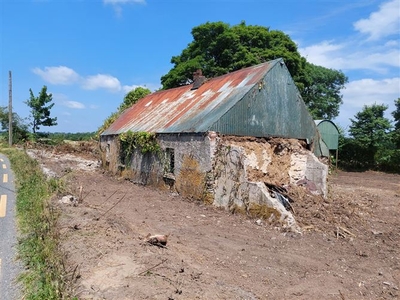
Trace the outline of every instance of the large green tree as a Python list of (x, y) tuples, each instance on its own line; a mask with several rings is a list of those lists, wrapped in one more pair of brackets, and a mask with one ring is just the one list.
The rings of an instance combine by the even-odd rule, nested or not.
[[(261, 26), (248, 25), (244, 22), (234, 26), (221, 22), (208, 22), (192, 29), (193, 41), (177, 56), (173, 56), (171, 60), (173, 66), (171, 70), (161, 78), (163, 89), (167, 89), (191, 83), (193, 72), (200, 68), (205, 77), (211, 78), (250, 66), (278, 58), (283, 58), (290, 73), (309, 107), (311, 112), (315, 118), (332, 118), (337, 116), (339, 112), (339, 107), (342, 102), (340, 91), (347, 79), (342, 72), (311, 65), (300, 54), (295, 43), (282, 31), (274, 30)], [(316, 75), (307, 72), (317, 71)]]
[(125, 96), (123, 100), (123, 103), (118, 107), (119, 112), (121, 112), (130, 107), (134, 104), (140, 99), (146, 96), (152, 92), (148, 89), (144, 87), (138, 87), (128, 92)]
[(35, 134), (40, 128), (40, 126), (53, 126), (57, 125), (57, 118), (51, 118), (50, 113), (55, 103), (51, 103), (53, 99), (51, 93), (47, 93), (47, 87), (44, 85), (36, 98), (31, 88), (30, 91), (30, 97), (25, 103), (30, 107), (30, 111), (32, 120), (32, 130)]
[(341, 91), (344, 87), (345, 83), (347, 83), (348, 79), (343, 72), (315, 65), (307, 62), (306, 64), (304, 78), (304, 87), (302, 91), (302, 97), (312, 116), (316, 119), (331, 119), (339, 115), (339, 109), (341, 104), (343, 103), (342, 98)]
[(293, 76), (297, 76), (301, 74), (305, 61), (298, 52), (296, 44), (285, 34), (281, 31), (271, 30), (267, 27), (247, 25), (243, 21), (238, 25), (232, 26), (222, 22), (208, 22), (192, 29), (193, 41), (182, 52), (179, 56), (172, 57), (171, 62), (174, 66), (166, 75), (162, 76), (161, 81), (164, 90), (186, 84), (192, 79), (192, 73), (198, 69), (202, 69), (203, 75), (209, 78), (218, 76), (253, 65), (278, 58), (283, 58), (289, 70)]
[(354, 119), (350, 119), (351, 123), (349, 130), (350, 135), (352, 136), (359, 146), (365, 150), (364, 155), (360, 154), (365, 160), (371, 164), (375, 163), (375, 156), (378, 150), (385, 147), (389, 142), (389, 132), (392, 127), (389, 119), (384, 117), (384, 112), (387, 110), (388, 106), (381, 104), (374, 104), (369, 106), (365, 105), (362, 110), (356, 114)]

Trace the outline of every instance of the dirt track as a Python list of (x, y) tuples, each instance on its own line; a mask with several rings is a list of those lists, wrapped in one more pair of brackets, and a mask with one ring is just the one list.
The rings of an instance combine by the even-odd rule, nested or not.
[[(76, 295), (80, 299), (300, 299), (398, 299), (400, 295), (400, 217), (400, 176), (373, 172), (359, 173), (338, 172), (329, 177), (329, 199), (302, 194), (293, 195), (296, 218), (305, 231), (302, 235), (282, 231), (278, 228), (241, 215), (233, 215), (210, 206), (188, 200), (169, 192), (159, 191), (107, 176), (96, 165), (96, 161), (39, 151), (35, 157), (57, 176), (65, 178), (67, 183), (66, 193), (79, 197), (79, 187), (83, 187), (82, 196), (83, 200), (75, 206), (60, 203), (54, 199), (62, 212), (60, 220), (61, 246), (67, 257), (67, 266), (74, 278)], [(169, 234), (167, 248), (159, 247), (145, 243), (145, 236), (149, 234)]]

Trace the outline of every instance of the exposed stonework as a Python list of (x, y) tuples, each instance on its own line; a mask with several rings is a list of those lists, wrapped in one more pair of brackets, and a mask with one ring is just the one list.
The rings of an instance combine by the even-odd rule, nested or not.
[(311, 152), (307, 150), (296, 140), (274, 139), (268, 141), (264, 139), (229, 137), (220, 139), (215, 153), (213, 170), (215, 181), (214, 205), (227, 208), (234, 211), (240, 210), (246, 213), (257, 214), (255, 207), (264, 211), (263, 217), (273, 222), (278, 222), (285, 228), (295, 231), (299, 231), (293, 214), (276, 198), (276, 194), (270, 191), (265, 183), (279, 187), (295, 184), (301, 180), (306, 180), (306, 184), (315, 187), (313, 191), (322, 194), (326, 195), (326, 184), (327, 166), (320, 162)]

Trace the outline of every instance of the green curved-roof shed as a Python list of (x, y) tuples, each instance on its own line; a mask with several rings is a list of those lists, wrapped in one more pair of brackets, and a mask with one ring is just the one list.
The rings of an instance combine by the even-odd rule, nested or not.
[(332, 121), (328, 120), (315, 120), (315, 123), (321, 135), (321, 137), (323, 141), (326, 145), (329, 150), (337, 150), (338, 148), (339, 131), (337, 127)]

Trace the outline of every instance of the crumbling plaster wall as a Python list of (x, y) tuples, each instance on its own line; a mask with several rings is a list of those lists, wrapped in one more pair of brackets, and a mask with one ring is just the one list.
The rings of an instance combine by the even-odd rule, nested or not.
[(101, 136), (100, 141), (100, 145), (102, 165), (103, 167), (114, 174), (118, 171), (118, 167), (120, 159), (119, 160), (120, 150), (117, 135), (110, 135), (108, 136)]
[(185, 157), (190, 157), (197, 161), (199, 166), (199, 170), (205, 173), (211, 169), (210, 144), (210, 140), (202, 134), (188, 134), (183, 133), (179, 134), (160, 134), (156, 137), (162, 149), (164, 150), (168, 148), (174, 149), (174, 153), (175, 159), (174, 163), (175, 167), (175, 175), (178, 175), (181, 169), (184, 167)]
[(278, 139), (264, 139), (231, 137), (215, 138), (214, 147), (213, 171), (215, 183), (214, 188), (214, 205), (227, 208), (231, 210), (241, 210), (247, 213), (255, 211), (255, 207), (261, 208), (266, 207), (270, 208), (266, 217), (279, 223), (286, 227), (296, 231), (298, 230), (294, 217), (268, 189), (264, 182), (281, 187), (296, 183), (306, 178), (307, 187), (312, 186), (316, 192), (326, 195), (326, 186), (327, 166), (322, 163), (309, 151), (305, 149), (298, 140)]
[[(185, 134), (163, 134), (158, 136), (158, 140), (162, 149), (165, 151), (167, 149), (173, 149), (174, 162), (173, 181), (173, 189), (183, 196), (198, 199), (202, 199), (204, 200), (207, 177), (208, 172), (211, 170), (211, 156), (210, 149), (212, 149), (209, 138), (203, 134)], [(167, 157), (164, 164), (168, 164), (168, 157)], [(163, 175), (165, 176), (165, 171)]]
[(291, 167), (289, 171), (290, 181), (291, 184), (296, 184), (304, 186), (312, 193), (317, 194), (321, 194), (325, 197), (327, 197), (327, 186), (328, 166), (320, 162), (311, 152), (303, 150), (304, 151), (294, 152), (291, 155)]

